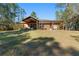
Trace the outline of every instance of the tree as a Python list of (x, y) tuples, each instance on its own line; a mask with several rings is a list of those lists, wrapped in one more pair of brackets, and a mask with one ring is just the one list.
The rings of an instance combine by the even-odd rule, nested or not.
[(38, 18), (35, 12), (33, 11), (30, 16), (34, 17), (34, 18), (38, 19)]
[(57, 10), (56, 13), (56, 19), (58, 20), (62, 20), (62, 14), (65, 13), (61, 10)]
[[(63, 20), (66, 28), (69, 29), (72, 27), (70, 26), (73, 20), (74, 19), (70, 19), (75, 15), (76, 15), (73, 10), (73, 4), (68, 4), (70, 3), (66, 4), (59, 4), (61, 5), (57, 4), (60, 5), (56, 7), (63, 9), (64, 7), (64, 11), (62, 12), (58, 12), (62, 14), (60, 15), (62, 20)], [(62, 7), (61, 8), (61, 6), (62, 6)], [(59, 16), (59, 15), (58, 14), (58, 16)]]
[(26, 14), (25, 10), (23, 8), (19, 8), (19, 11), (17, 11), (17, 19), (19, 23), (22, 19), (24, 19), (24, 15)]
[[(12, 27), (13, 25), (13, 23), (14, 25), (16, 21), (16, 17), (20, 17), (17, 15), (22, 15), (24, 13), (19, 9), (21, 9), (18, 4), (12, 3), (1, 3), (0, 6), (0, 24), (6, 25), (6, 27), (10, 27), (8, 26)], [(21, 12), (23, 13), (20, 13)]]

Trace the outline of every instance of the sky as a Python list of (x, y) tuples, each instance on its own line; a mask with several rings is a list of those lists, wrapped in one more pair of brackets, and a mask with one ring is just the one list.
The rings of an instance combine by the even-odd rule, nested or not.
[[(54, 3), (19, 3), (19, 6), (25, 10), (26, 12), (25, 18), (26, 17), (31, 16), (29, 15), (33, 12), (32, 11), (36, 12), (36, 14), (39, 19), (52, 20), (56, 20), (56, 14), (55, 16), (56, 11), (57, 7), (56, 9), (56, 4)], [(41, 1), (43, 0), (39, 0)]]

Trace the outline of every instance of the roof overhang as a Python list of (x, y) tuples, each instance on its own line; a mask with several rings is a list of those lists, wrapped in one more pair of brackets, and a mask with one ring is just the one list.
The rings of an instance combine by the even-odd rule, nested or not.
[(39, 21), (39, 20), (31, 16), (27, 17), (21, 21), (29, 21), (27, 20)]

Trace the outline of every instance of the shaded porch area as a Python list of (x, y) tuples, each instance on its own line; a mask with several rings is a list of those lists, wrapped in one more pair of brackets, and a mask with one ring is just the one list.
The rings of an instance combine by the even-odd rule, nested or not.
[(39, 21), (36, 19), (30, 16), (31, 17), (28, 17), (22, 21), (26, 22), (24, 23), (24, 25), (25, 23), (24, 28), (26, 24), (30, 29), (38, 29), (38, 27)]

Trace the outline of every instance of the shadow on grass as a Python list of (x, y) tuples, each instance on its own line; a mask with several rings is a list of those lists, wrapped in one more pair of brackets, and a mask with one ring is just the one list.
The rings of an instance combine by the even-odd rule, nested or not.
[(56, 42), (54, 38), (50, 37), (40, 37), (32, 39), (30, 42), (24, 44), (20, 44), (16, 46), (11, 49), (7, 50), (3, 55), (8, 55), (12, 56), (10, 55), (17, 56), (67, 56), (71, 55), (78, 56), (79, 55), (79, 51), (77, 51), (73, 48), (72, 47), (66, 48), (62, 48), (58, 42)]
[(0, 38), (2, 36), (6, 36), (12, 34), (20, 34), (24, 32), (27, 32), (27, 30), (21, 29), (20, 30), (12, 31), (14, 30), (10, 31), (0, 32)]
[(79, 41), (79, 35), (75, 36), (70, 35), (72, 36), (70, 37), (73, 37), (78, 43)]
[[(7, 37), (7, 35), (1, 38), (0, 39), (0, 55), (6, 54), (4, 53), (6, 52), (10, 49), (11, 49), (17, 45), (22, 43), (21, 42), (29, 38), (29, 33), (27, 33), (22, 35), (17, 35), (17, 37), (14, 33), (15, 36), (11, 36)], [(5, 34), (6, 34), (6, 33), (5, 32)], [(12, 34), (12, 33), (11, 32), (11, 34)], [(10, 34), (9, 33), (9, 35), (10, 35)]]

